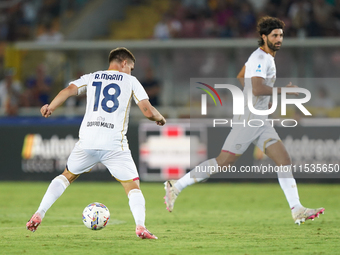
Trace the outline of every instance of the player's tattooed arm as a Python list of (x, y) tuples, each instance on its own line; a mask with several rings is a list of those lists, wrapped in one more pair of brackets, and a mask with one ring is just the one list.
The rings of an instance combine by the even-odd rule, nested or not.
[(151, 105), (148, 99), (144, 99), (144, 100), (139, 101), (138, 105), (144, 116), (150, 120), (155, 121), (156, 121), (156, 124), (159, 125), (163, 126), (166, 122), (165, 118)]

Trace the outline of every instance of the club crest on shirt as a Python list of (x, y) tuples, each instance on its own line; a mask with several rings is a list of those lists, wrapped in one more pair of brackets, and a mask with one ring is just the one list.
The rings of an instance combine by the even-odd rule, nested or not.
[(237, 150), (241, 149), (242, 145), (240, 144), (236, 144), (235, 146), (236, 150)]

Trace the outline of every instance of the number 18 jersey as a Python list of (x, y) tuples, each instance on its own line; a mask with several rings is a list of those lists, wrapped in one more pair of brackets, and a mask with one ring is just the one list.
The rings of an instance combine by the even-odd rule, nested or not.
[(82, 76), (77, 80), (70, 82), (78, 87), (78, 95), (86, 92), (87, 98), (86, 110), (79, 132), (79, 144), (81, 148), (86, 149), (111, 150), (129, 150), (126, 135), (128, 126), (130, 106), (132, 97), (135, 101), (137, 105), (140, 100), (148, 99), (147, 94), (138, 80), (133, 76), (114, 70), (108, 70), (87, 74)]

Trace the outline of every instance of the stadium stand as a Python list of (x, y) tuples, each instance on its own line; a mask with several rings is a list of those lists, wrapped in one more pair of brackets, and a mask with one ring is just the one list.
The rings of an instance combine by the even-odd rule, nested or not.
[[(86, 57), (75, 51), (35, 50), (19, 50), (14, 46), (21, 42), (58, 43), (60, 42), (110, 40), (129, 42), (144, 40), (159, 41), (156, 47), (164, 47), (166, 41), (170, 41), (168, 54), (166, 50), (158, 52), (150, 46), (138, 46), (135, 51), (138, 58), (135, 75), (143, 79), (145, 69), (149, 67), (155, 70), (155, 74), (163, 85), (160, 105), (184, 107), (188, 106), (187, 93), (188, 74), (198, 77), (219, 77), (223, 76), (234, 77), (246, 59), (250, 46), (231, 50), (232, 46), (222, 50), (219, 38), (239, 46), (241, 41), (232, 41), (239, 39), (254, 39), (257, 35), (255, 31), (256, 20), (263, 15), (277, 16), (286, 22), (285, 38), (295, 38), (299, 39), (336, 37), (340, 35), (340, 1), (322, 0), (311, 1), (307, 0), (244, 0), (240, 1), (232, 0), (140, 0), (120, 1), (98, 0), (91, 1), (85, 0), (66, 1), (46, 0), (12, 0), (0, 3), (0, 69), (4, 70), (8, 67), (15, 67), (15, 78), (22, 83), (24, 94), (27, 86), (26, 80), (30, 79), (39, 66), (44, 66), (47, 75), (51, 76), (50, 95), (52, 96), (71, 79), (75, 78), (75, 73), (92, 71), (99, 66), (105, 68), (104, 50), (97, 49), (98, 53), (88, 53)], [(339, 52), (335, 43), (330, 50), (326, 45), (329, 40), (320, 42), (316, 40), (307, 48), (302, 48), (298, 41), (292, 46), (283, 49), (284, 54), (278, 54), (277, 60), (280, 77), (337, 77), (336, 69), (340, 64)], [(323, 109), (312, 101), (311, 110), (317, 116), (339, 117), (337, 93), (328, 93), (328, 97), (335, 103), (333, 109)], [(203, 51), (193, 48), (185, 51), (180, 47), (176, 49), (170, 45), (177, 39), (179, 46), (183, 39), (194, 41), (182, 42), (186, 45), (208, 39), (219, 45), (213, 50), (208, 49), (206, 44)], [(335, 89), (332, 84), (322, 84), (327, 90)], [(317, 93), (318, 84), (312, 84), (311, 90)], [(185, 114), (168, 114), (176, 117), (189, 115)], [(4, 73), (0, 73), (0, 79), (4, 79)], [(186, 60), (187, 65), (181, 64)], [(177, 97), (173, 97), (176, 90)], [(149, 51), (143, 51), (144, 47)], [(24, 111), (29, 115), (30, 111)]]

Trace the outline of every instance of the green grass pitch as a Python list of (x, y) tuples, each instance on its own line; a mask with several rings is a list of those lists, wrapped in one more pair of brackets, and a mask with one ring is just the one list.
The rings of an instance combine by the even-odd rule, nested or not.
[[(37, 208), (49, 182), (0, 182), (1, 205), (0, 210), (1, 219), (0, 232), (0, 254), (136, 254), (166, 254), (170, 255), (197, 254), (340, 254), (340, 204), (338, 195), (340, 191), (340, 185), (312, 184), (302, 184), (298, 186), (301, 200), (304, 205), (310, 207), (326, 207), (326, 213), (314, 221), (307, 221), (304, 225), (298, 226), (293, 223), (288, 205), (279, 184), (225, 183), (205, 183), (193, 185), (182, 192), (177, 201), (173, 213), (167, 211), (163, 202), (164, 191), (162, 183), (142, 183), (141, 187), (146, 199), (147, 213), (146, 225), (151, 232), (158, 236), (159, 240), (141, 240), (135, 236), (135, 226), (128, 204), (128, 200), (120, 184), (116, 182), (97, 183), (76, 181), (50, 209), (42, 223), (34, 234), (24, 228), (27, 221)], [(110, 222), (104, 230), (94, 231), (88, 230), (82, 223), (82, 211), (87, 204), (95, 201), (104, 203), (110, 209), (111, 217)]]

